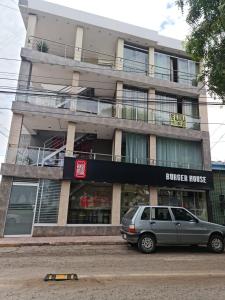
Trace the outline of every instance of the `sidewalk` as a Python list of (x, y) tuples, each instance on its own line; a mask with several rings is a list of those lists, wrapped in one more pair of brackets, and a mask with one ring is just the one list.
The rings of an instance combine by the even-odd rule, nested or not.
[(117, 245), (124, 244), (125, 242), (122, 238), (121, 236), (72, 236), (70, 237), (66, 236), (64, 237), (14, 237), (0, 238), (0, 247), (10, 247), (33, 246), (44, 246), (49, 245), (53, 246), (66, 245)]

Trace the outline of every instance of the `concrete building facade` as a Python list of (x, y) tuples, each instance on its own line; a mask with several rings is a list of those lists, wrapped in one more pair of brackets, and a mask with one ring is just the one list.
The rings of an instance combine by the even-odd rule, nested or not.
[(19, 5), (27, 32), (25, 44), (21, 51), (21, 65), (16, 98), (12, 105), (13, 114), (6, 158), (1, 170), (2, 178), (0, 198), (0, 236), (17, 235), (49, 236), (70, 235), (97, 235), (118, 234), (122, 216), (132, 205), (141, 204), (177, 205), (186, 207), (204, 219), (210, 219), (210, 210), (208, 197), (212, 182), (206, 97), (205, 91), (197, 81), (199, 64), (191, 60), (182, 48), (182, 43), (177, 40), (161, 36), (157, 32), (64, 7), (42, 1), (20, 0)]

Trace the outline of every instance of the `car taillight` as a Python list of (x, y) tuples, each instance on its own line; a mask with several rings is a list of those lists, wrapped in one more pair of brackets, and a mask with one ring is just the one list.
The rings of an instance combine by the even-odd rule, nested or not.
[(136, 233), (135, 226), (136, 225), (129, 225), (128, 232), (131, 233)]

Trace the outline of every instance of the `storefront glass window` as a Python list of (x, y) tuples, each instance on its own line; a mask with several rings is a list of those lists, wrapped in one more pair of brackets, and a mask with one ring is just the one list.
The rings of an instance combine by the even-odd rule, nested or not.
[(86, 184), (82, 182), (82, 183), (71, 184), (70, 196), (68, 218), (68, 224), (107, 224), (111, 223), (111, 217), (112, 195), (112, 185), (108, 184), (102, 184), (96, 183), (90, 184)]
[(149, 205), (149, 187), (144, 185), (142, 186), (138, 185), (134, 185), (124, 184), (126, 185), (122, 185), (121, 196), (121, 218), (123, 217), (125, 213), (129, 210), (129, 208), (134, 206), (137, 205)]
[(168, 190), (161, 189), (158, 193), (158, 201), (159, 205), (181, 206), (189, 210), (198, 217), (203, 220), (207, 220), (207, 213), (206, 196), (205, 192), (184, 191), (172, 190)]

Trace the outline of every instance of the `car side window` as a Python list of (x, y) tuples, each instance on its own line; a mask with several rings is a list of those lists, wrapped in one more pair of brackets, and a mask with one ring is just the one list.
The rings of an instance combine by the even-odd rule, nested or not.
[(146, 208), (145, 208), (142, 214), (141, 219), (142, 220), (150, 220), (150, 208), (148, 207)]
[(194, 219), (194, 217), (189, 213), (185, 210), (181, 208), (172, 208), (172, 211), (174, 215), (176, 221), (190, 221)]
[(167, 221), (171, 221), (171, 216), (169, 211), (168, 208), (162, 208), (154, 207), (152, 208), (151, 209), (151, 220)]

